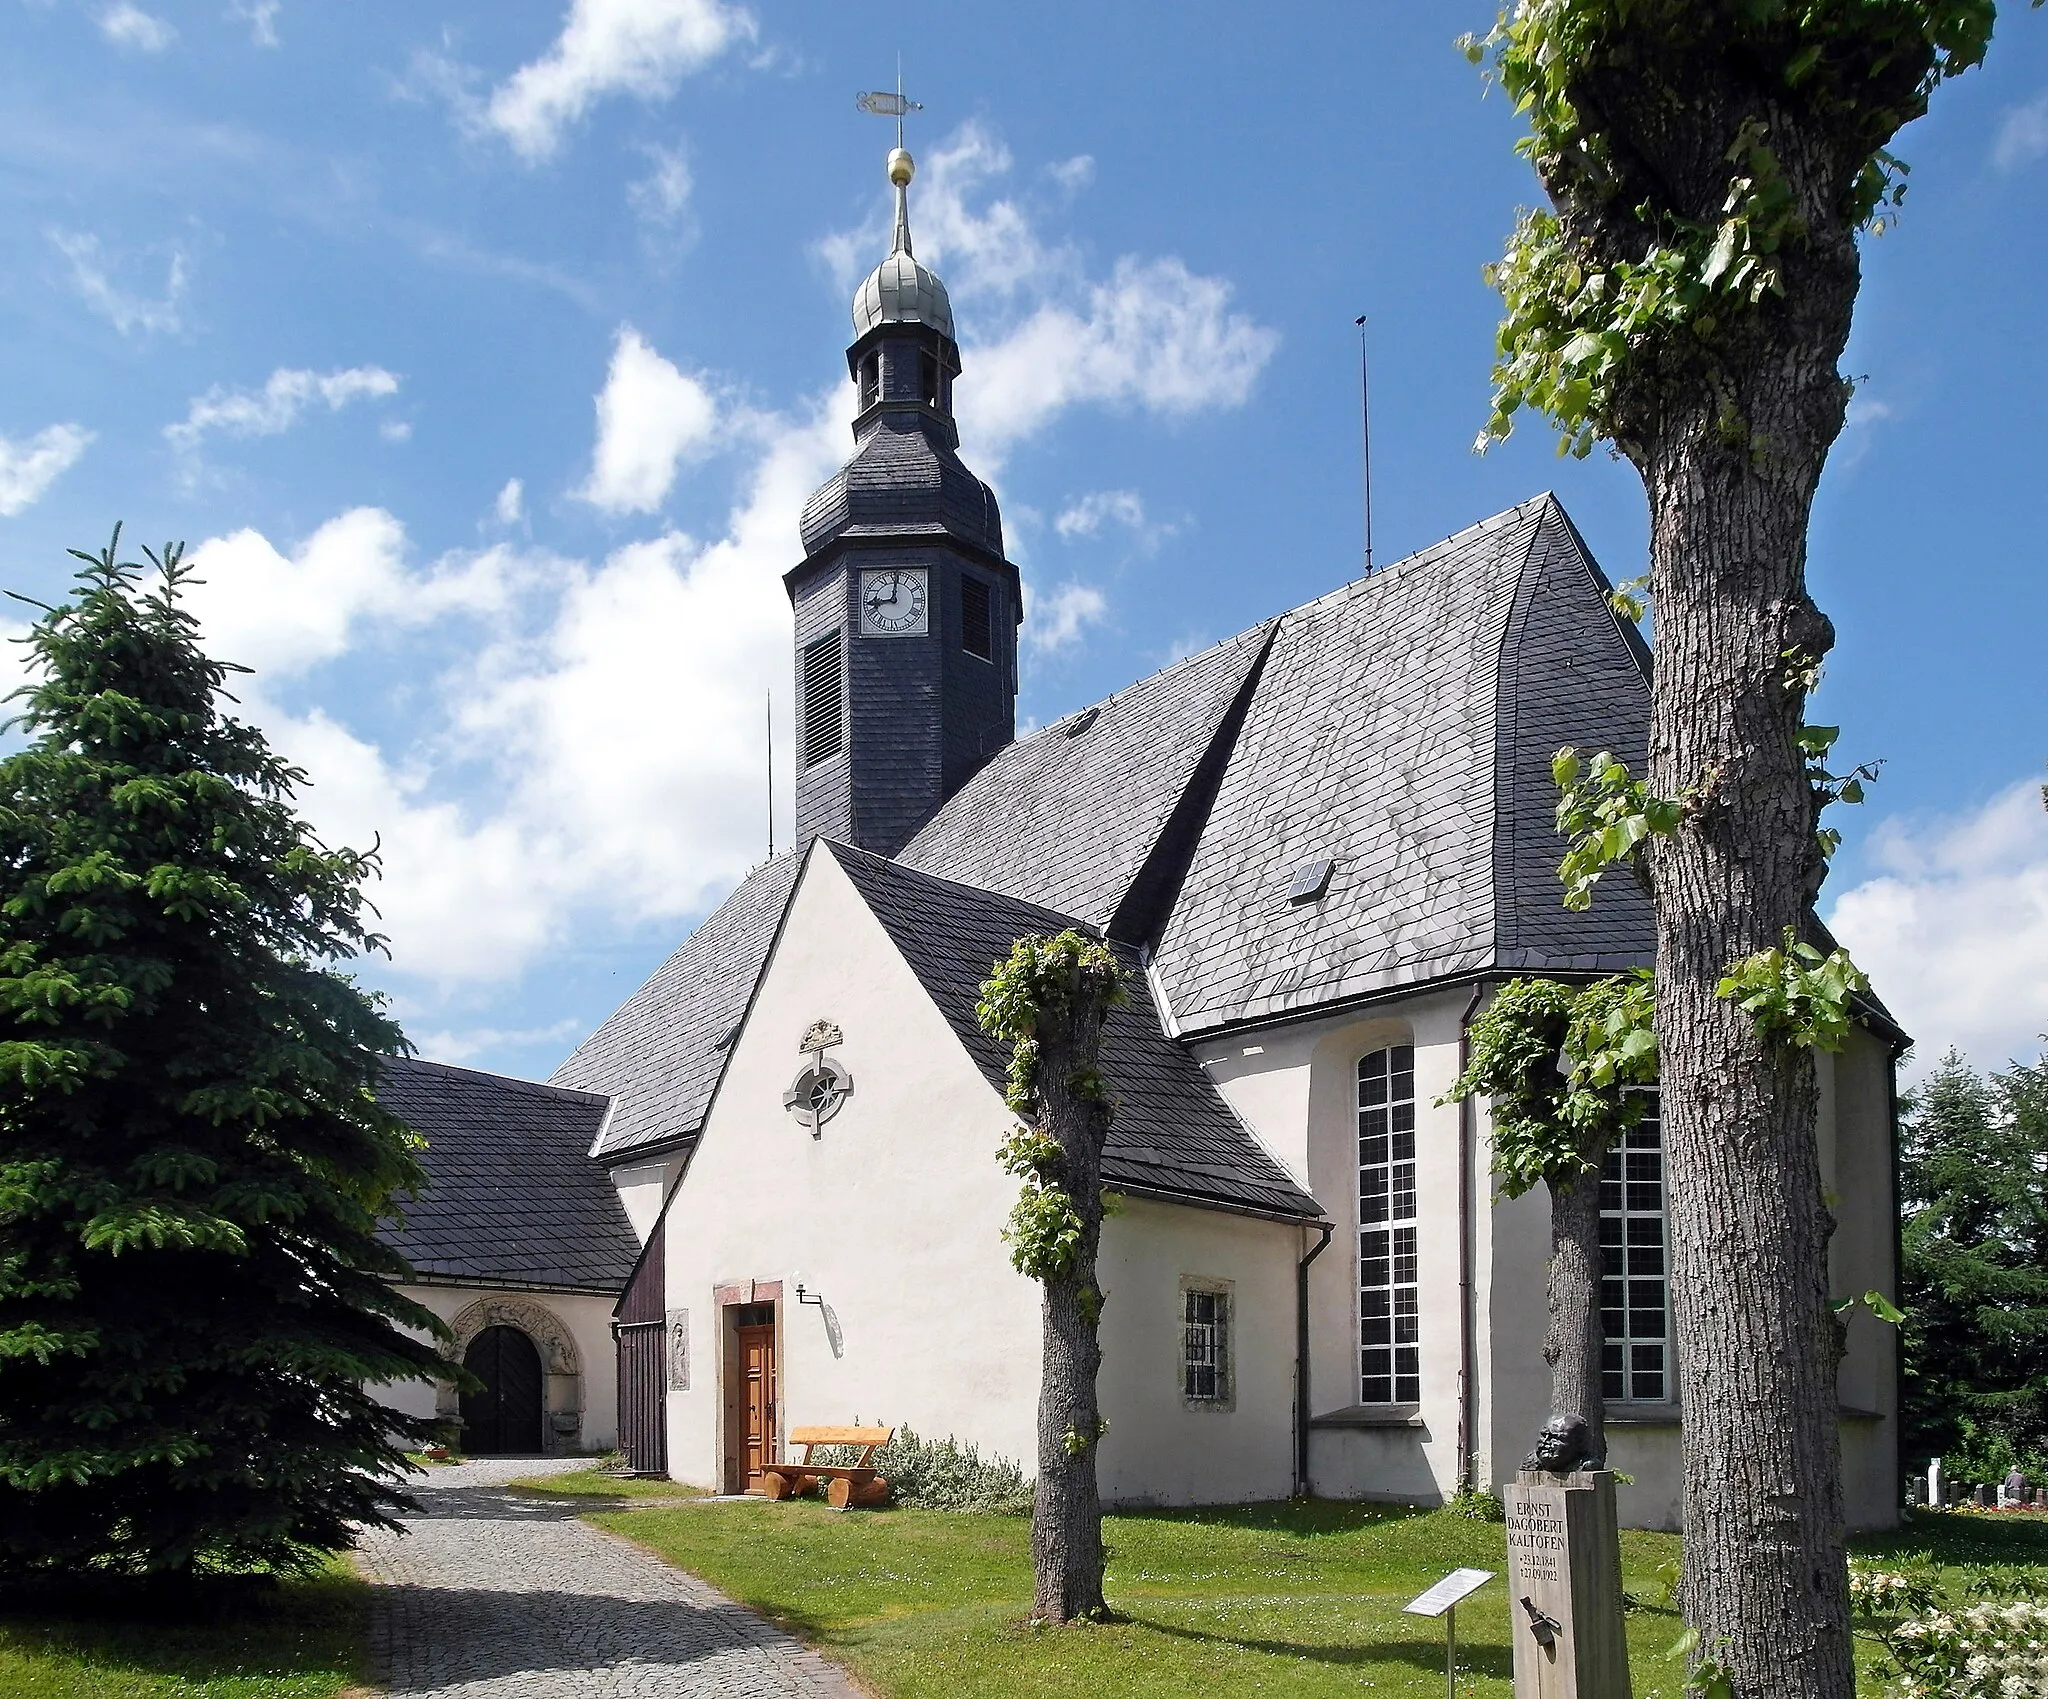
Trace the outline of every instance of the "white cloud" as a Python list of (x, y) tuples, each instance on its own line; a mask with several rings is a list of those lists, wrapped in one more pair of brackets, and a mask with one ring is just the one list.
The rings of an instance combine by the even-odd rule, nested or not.
[(604, 388), (596, 398), (597, 436), (591, 473), (577, 494), (608, 513), (653, 512), (665, 501), (682, 461), (704, 454), (714, 442), (719, 422), (717, 407), (709, 388), (662, 357), (630, 326), (620, 327)]
[(558, 1046), (579, 1034), (583, 1024), (573, 1016), (544, 1027), (510, 1030), (492, 1027), (408, 1033), (423, 1058), (460, 1065), (480, 1056), (491, 1056), (509, 1049), (524, 1049), (543, 1045)]
[(184, 253), (174, 250), (169, 259), (163, 296), (155, 300), (130, 293), (116, 285), (109, 276), (98, 238), (92, 234), (54, 230), (48, 232), (50, 241), (71, 264), (73, 285), (89, 306), (110, 320), (122, 335), (175, 331), (180, 327), (179, 306), (188, 284)]
[[(912, 223), (920, 255), (944, 276), (965, 334), (968, 372), (957, 392), (962, 428), (983, 471), (997, 470), (1010, 445), (1040, 429), (1067, 406), (1088, 402), (1175, 417), (1241, 405), (1279, 344), (1278, 334), (1231, 307), (1232, 286), (1223, 279), (1194, 274), (1176, 257), (1117, 259), (1106, 282), (1092, 280), (1086, 259), (1072, 243), (1048, 240), (1022, 201), (989, 192), (1013, 167), (1010, 152), (990, 131), (970, 122), (933, 150), (912, 191)], [(882, 255), (885, 227), (873, 221), (860, 229), (832, 234), (819, 249), (847, 288)]]
[(1071, 194), (1088, 186), (1093, 180), (1095, 172), (1095, 160), (1091, 155), (1082, 154), (1047, 166), (1047, 173), (1062, 190)]
[(694, 183), (687, 157), (683, 149), (650, 146), (645, 150), (654, 165), (648, 176), (631, 184), (627, 191), (629, 204), (641, 218), (651, 224), (674, 225), (688, 209)]
[(1172, 418), (1241, 405), (1278, 345), (1278, 334), (1229, 309), (1230, 283), (1191, 273), (1177, 257), (1143, 261), (1128, 256), (1118, 261), (1110, 280), (1085, 290), (1086, 316), (1063, 302), (1048, 301), (1001, 341), (974, 350), (974, 385), (962, 387), (978, 440), (988, 441), (999, 453), (1064, 408), (1082, 400), (1113, 406), (1133, 406)]
[(21, 443), (0, 436), (0, 517), (12, 517), (33, 505), (63, 473), (76, 463), (94, 439), (94, 433), (74, 423), (50, 425)]
[(280, 44), (275, 20), (281, 9), (281, 0), (231, 0), (227, 16), (249, 24), (253, 45), (266, 48), (275, 48)]
[(209, 649), (223, 659), (256, 669), (257, 684), (297, 674), (349, 651), (367, 622), (392, 627), (420, 627), (455, 614), (484, 615), (505, 611), (520, 573), (512, 555), (501, 549), (448, 557), (422, 573), (408, 565), (404, 529), (389, 512), (360, 507), (325, 523), (288, 557), (252, 528), (206, 542), (188, 557), (195, 573), (186, 600), (203, 625)]
[(100, 16), (100, 31), (106, 39), (118, 46), (150, 53), (160, 52), (175, 39), (177, 32), (170, 24), (145, 12), (128, 0), (122, 0)]
[[(279, 748), (313, 776), (300, 805), (328, 843), (383, 843), (384, 878), (372, 892), (392, 940), (394, 976), (414, 987), (425, 1010), (464, 987), (500, 992), (577, 927), (680, 923), (762, 857), (763, 692), (775, 695), (779, 774), (791, 773), (788, 610), (779, 575), (800, 552), (795, 520), (804, 499), (842, 457), (847, 396), (839, 392), (797, 416), (755, 422), (759, 450), (719, 540), (705, 547), (673, 532), (626, 545), (596, 564), (529, 557), (501, 548), (414, 565), (397, 520), (373, 509), (342, 515), (288, 554), (251, 531), (202, 545), (193, 597), (213, 652), (258, 668), (236, 691)], [(371, 646), (379, 632), (438, 621), (473, 637), (407, 713), (411, 741), (385, 747), (332, 711), (282, 707), (276, 683)]]
[(1873, 837), (1871, 851), (1879, 871), (1837, 898), (1828, 922), (1872, 979), (1875, 989), (1914, 1037), (1922, 1064), (1954, 1045), (1981, 1066), (2002, 1066), (2010, 1057), (2035, 1055), (2048, 1025), (2048, 817), (2037, 781), (2012, 785), (1974, 813), (1936, 820), (1887, 820)]
[(522, 480), (516, 477), (508, 480), (498, 493), (494, 505), (495, 517), (500, 524), (509, 526), (520, 522), (524, 515), (524, 493)]
[(218, 385), (191, 402), (186, 419), (165, 427), (164, 434), (177, 448), (191, 453), (208, 432), (219, 431), (238, 437), (274, 436), (290, 429), (308, 406), (322, 402), (333, 412), (361, 399), (383, 399), (397, 392), (401, 380), (379, 366), (339, 369), (324, 374), (305, 369), (278, 368), (260, 391), (230, 390)]
[(2030, 102), (2007, 110), (2001, 119), (1992, 154), (1993, 165), (2002, 170), (2012, 170), (2032, 163), (2048, 155), (2048, 91)]
[(1025, 638), (1030, 647), (1044, 654), (1064, 649), (1078, 641), (1086, 627), (1100, 622), (1107, 610), (1107, 601), (1099, 589), (1071, 580), (1044, 595), (1031, 593), (1027, 585)]
[(1145, 518), (1145, 498), (1133, 489), (1097, 489), (1066, 505), (1053, 522), (1053, 529), (1070, 542), (1078, 536), (1101, 536), (1103, 526), (1122, 526), (1147, 554), (1177, 528)]
[(665, 98), (682, 78), (710, 63), (737, 41), (752, 39), (756, 26), (748, 11), (716, 0), (574, 0), (559, 36), (543, 56), (519, 69), (490, 96), (483, 117), (528, 160), (541, 160), (555, 152), (565, 130), (603, 96), (624, 92), (649, 100)]
[(414, 431), (411, 423), (403, 420), (389, 419), (379, 425), (379, 436), (386, 442), (397, 444), (409, 441)]

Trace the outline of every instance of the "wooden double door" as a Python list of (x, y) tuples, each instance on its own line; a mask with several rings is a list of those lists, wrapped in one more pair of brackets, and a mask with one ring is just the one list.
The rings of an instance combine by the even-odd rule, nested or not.
[(535, 1455), (543, 1450), (542, 1432), (544, 1383), (540, 1357), (532, 1341), (520, 1330), (504, 1324), (486, 1327), (466, 1349), (463, 1366), (482, 1384), (461, 1394), (462, 1448), (474, 1455)]
[(777, 1460), (778, 1387), (775, 1336), (775, 1305), (770, 1301), (733, 1307), (733, 1347), (728, 1355), (725, 1489), (729, 1492), (760, 1492), (766, 1463)]

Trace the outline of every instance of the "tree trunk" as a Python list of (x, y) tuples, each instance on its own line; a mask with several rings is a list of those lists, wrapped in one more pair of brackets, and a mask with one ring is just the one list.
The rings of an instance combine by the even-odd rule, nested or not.
[(1061, 1147), (1061, 1182), (1082, 1222), (1080, 1242), (1068, 1268), (1043, 1282), (1043, 1347), (1032, 1543), (1035, 1578), (1034, 1619), (1056, 1623), (1107, 1615), (1103, 1589), (1104, 1554), (1096, 1460), (1101, 1428), (1096, 1382), (1102, 1357), (1098, 1337), (1101, 1295), (1095, 1276), (1101, 1225), (1101, 1157), (1110, 1111), (1095, 1082), (1104, 1006), (1076, 991), (1056, 1020), (1043, 1020), (1038, 1030), (1038, 1129)]
[[(1601, 1312), (1600, 1175), (1597, 1167), (1568, 1186), (1551, 1185), (1551, 1253), (1548, 1268), (1549, 1325), (1543, 1355), (1551, 1370), (1551, 1414), (1577, 1415), (1586, 1422), (1592, 1455), (1603, 1460), (1606, 1454), (1602, 1365), (1604, 1331)], [(1596, 1164), (1603, 1152), (1591, 1153)]]
[(1785, 323), (1719, 365), (1719, 382), (1669, 389), (1659, 426), (1634, 453), (1649, 492), (1657, 637), (1650, 779), (1658, 794), (1698, 796), (1680, 831), (1649, 846), (1658, 941), (1656, 990), (1675, 1339), (1683, 1423), (1684, 1617), (1701, 1635), (1700, 1656), (1725, 1665), (1739, 1699), (1849, 1699), (1853, 1692), (1837, 1425), (1838, 1336), (1829, 1303), (1828, 1234), (1815, 1134), (1817, 1096), (1811, 1052), (1762, 1037), (1748, 1014), (1716, 993), (1731, 965), (1802, 927), (1819, 875), (1813, 791), (1796, 740), (1806, 696), (1791, 656), (1818, 663), (1833, 635), (1804, 592), (1805, 540), (1811, 497), (1845, 404), (1836, 368), (1856, 283), (1853, 249), (1795, 281)]

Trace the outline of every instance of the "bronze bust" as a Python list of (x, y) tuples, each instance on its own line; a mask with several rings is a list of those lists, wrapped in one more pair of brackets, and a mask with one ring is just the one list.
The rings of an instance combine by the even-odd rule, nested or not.
[(1534, 1448), (1522, 1465), (1523, 1469), (1566, 1475), (1586, 1467), (1598, 1467), (1605, 1459), (1594, 1454), (1590, 1427), (1580, 1415), (1560, 1413), (1552, 1416), (1539, 1432)]

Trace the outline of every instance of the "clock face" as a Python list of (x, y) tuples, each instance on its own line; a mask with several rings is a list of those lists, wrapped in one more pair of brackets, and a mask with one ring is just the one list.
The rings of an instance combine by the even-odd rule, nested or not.
[(929, 632), (929, 587), (926, 567), (864, 570), (861, 576), (861, 630), (868, 635), (885, 636), (921, 635)]

